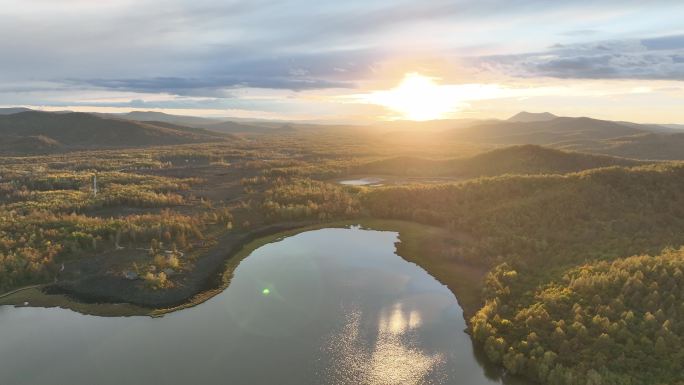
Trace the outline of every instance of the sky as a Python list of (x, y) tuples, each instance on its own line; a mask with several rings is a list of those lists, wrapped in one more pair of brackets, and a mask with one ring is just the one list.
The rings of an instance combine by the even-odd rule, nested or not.
[[(52, 110), (121, 112), (143, 110), (202, 116), (227, 116), (245, 118), (353, 122), (395, 119), (465, 118), (505, 118), (521, 110), (652, 123), (684, 123), (684, 1), (550, 0), (279, 0), (0, 0), (0, 106), (24, 106)], [(420, 110), (411, 109), (417, 103), (423, 103)]]

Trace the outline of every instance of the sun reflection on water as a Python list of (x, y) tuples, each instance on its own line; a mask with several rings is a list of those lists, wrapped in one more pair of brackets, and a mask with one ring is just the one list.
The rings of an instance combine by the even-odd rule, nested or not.
[(443, 378), (438, 375), (441, 367), (445, 364), (445, 357), (441, 354), (429, 354), (419, 347), (415, 333), (422, 324), (421, 313), (415, 310), (407, 310), (399, 303), (381, 311), (377, 323), (377, 337), (374, 341), (362, 332), (362, 312), (357, 309), (349, 311), (345, 325), (336, 333), (330, 337), (325, 349), (332, 363), (326, 370), (325, 376), (330, 384), (356, 384), (379, 385), (404, 384), (439, 384)]
[(418, 328), (422, 322), (420, 312), (413, 310), (404, 312), (402, 304), (398, 303), (389, 309), (389, 314), (383, 311), (378, 323), (378, 329), (382, 335), (383, 334), (401, 335), (410, 330)]

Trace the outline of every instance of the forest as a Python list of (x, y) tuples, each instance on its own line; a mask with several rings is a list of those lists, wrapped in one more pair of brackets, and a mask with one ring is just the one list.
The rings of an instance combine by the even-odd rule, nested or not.
[(368, 191), (363, 197), (364, 204), (373, 216), (405, 219), (467, 232), (477, 240), (470, 250), (462, 250), (463, 257), (473, 259), (475, 263), (517, 262), (529, 265), (553, 265), (575, 261), (579, 258), (611, 258), (647, 252), (656, 253), (666, 246), (679, 245), (684, 242), (684, 168), (680, 164), (643, 166), (631, 168), (608, 167), (563, 175), (509, 175), (471, 180), (458, 184), (420, 185), (381, 188)]
[(455, 232), (467, 232), (473, 239), (451, 252), (451, 257), (492, 268), (485, 281), (483, 306), (471, 319), (471, 333), (482, 344), (489, 359), (503, 365), (508, 372), (551, 384), (671, 384), (682, 380), (682, 341), (684, 334), (682, 308), (684, 249), (672, 249), (684, 245), (684, 167), (680, 164), (660, 164), (630, 168), (610, 167), (563, 175), (524, 176), (506, 176), (478, 179), (455, 185), (386, 187), (371, 190), (362, 195), (364, 205), (374, 216), (406, 219), (446, 227)]
[(522, 374), (543, 383), (558, 384), (668, 384), (683, 380), (684, 297), (684, 249), (666, 249), (660, 254), (634, 256), (613, 261), (589, 262), (564, 270), (555, 278), (530, 285), (512, 266), (504, 263), (496, 267), (488, 276), (486, 286), (486, 304), (472, 319), (473, 336), (483, 345), (489, 359), (502, 365), (511, 373)]
[(153, 257), (143, 261), (138, 268), (158, 276), (151, 244), (165, 245), (167, 249), (190, 251), (194, 243), (205, 238), (205, 231), (218, 223), (225, 224), (231, 223), (230, 212), (224, 207), (213, 207), (188, 193), (192, 185), (202, 182), (196, 178), (174, 178), (145, 174), (146, 171), (162, 168), (170, 163), (160, 156), (154, 159), (145, 153), (129, 154), (101, 154), (93, 159), (91, 154), (75, 155), (66, 163), (62, 157), (48, 157), (35, 159), (5, 158), (0, 173), (0, 270), (0, 290), (5, 291), (25, 285), (52, 281), (60, 275), (64, 263), (120, 250), (146, 249)]

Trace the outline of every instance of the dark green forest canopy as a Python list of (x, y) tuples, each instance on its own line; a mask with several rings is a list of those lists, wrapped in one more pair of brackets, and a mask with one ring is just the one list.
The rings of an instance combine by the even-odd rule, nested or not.
[(505, 176), (479, 179), (456, 184), (390, 187), (370, 190), (363, 196), (364, 204), (373, 216), (404, 219), (443, 226), (467, 233), (476, 238), (474, 249), (462, 251), (476, 262), (516, 261), (525, 264), (553, 264), (574, 262), (578, 259), (609, 258), (644, 253), (657, 253), (664, 247), (684, 244), (684, 168), (681, 163), (630, 168), (611, 167), (564, 175), (518, 176)]
[(677, 381), (684, 381), (684, 249), (670, 249), (657, 256), (636, 256), (611, 262), (595, 262), (568, 269), (559, 277), (535, 286), (523, 281), (516, 270), (505, 264), (498, 267), (489, 275), (486, 289), (487, 297), (486, 304), (472, 319), (473, 336), (484, 345), (486, 353), (491, 360), (502, 364), (512, 373), (523, 374), (547, 384), (673, 384)]

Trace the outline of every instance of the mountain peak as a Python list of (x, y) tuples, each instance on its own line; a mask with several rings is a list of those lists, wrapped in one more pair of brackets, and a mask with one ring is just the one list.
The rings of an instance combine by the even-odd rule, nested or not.
[(522, 111), (511, 117), (506, 121), (515, 122), (530, 122), (545, 121), (549, 121), (557, 118), (557, 116), (548, 112), (537, 113), (533, 113), (524, 111)]

